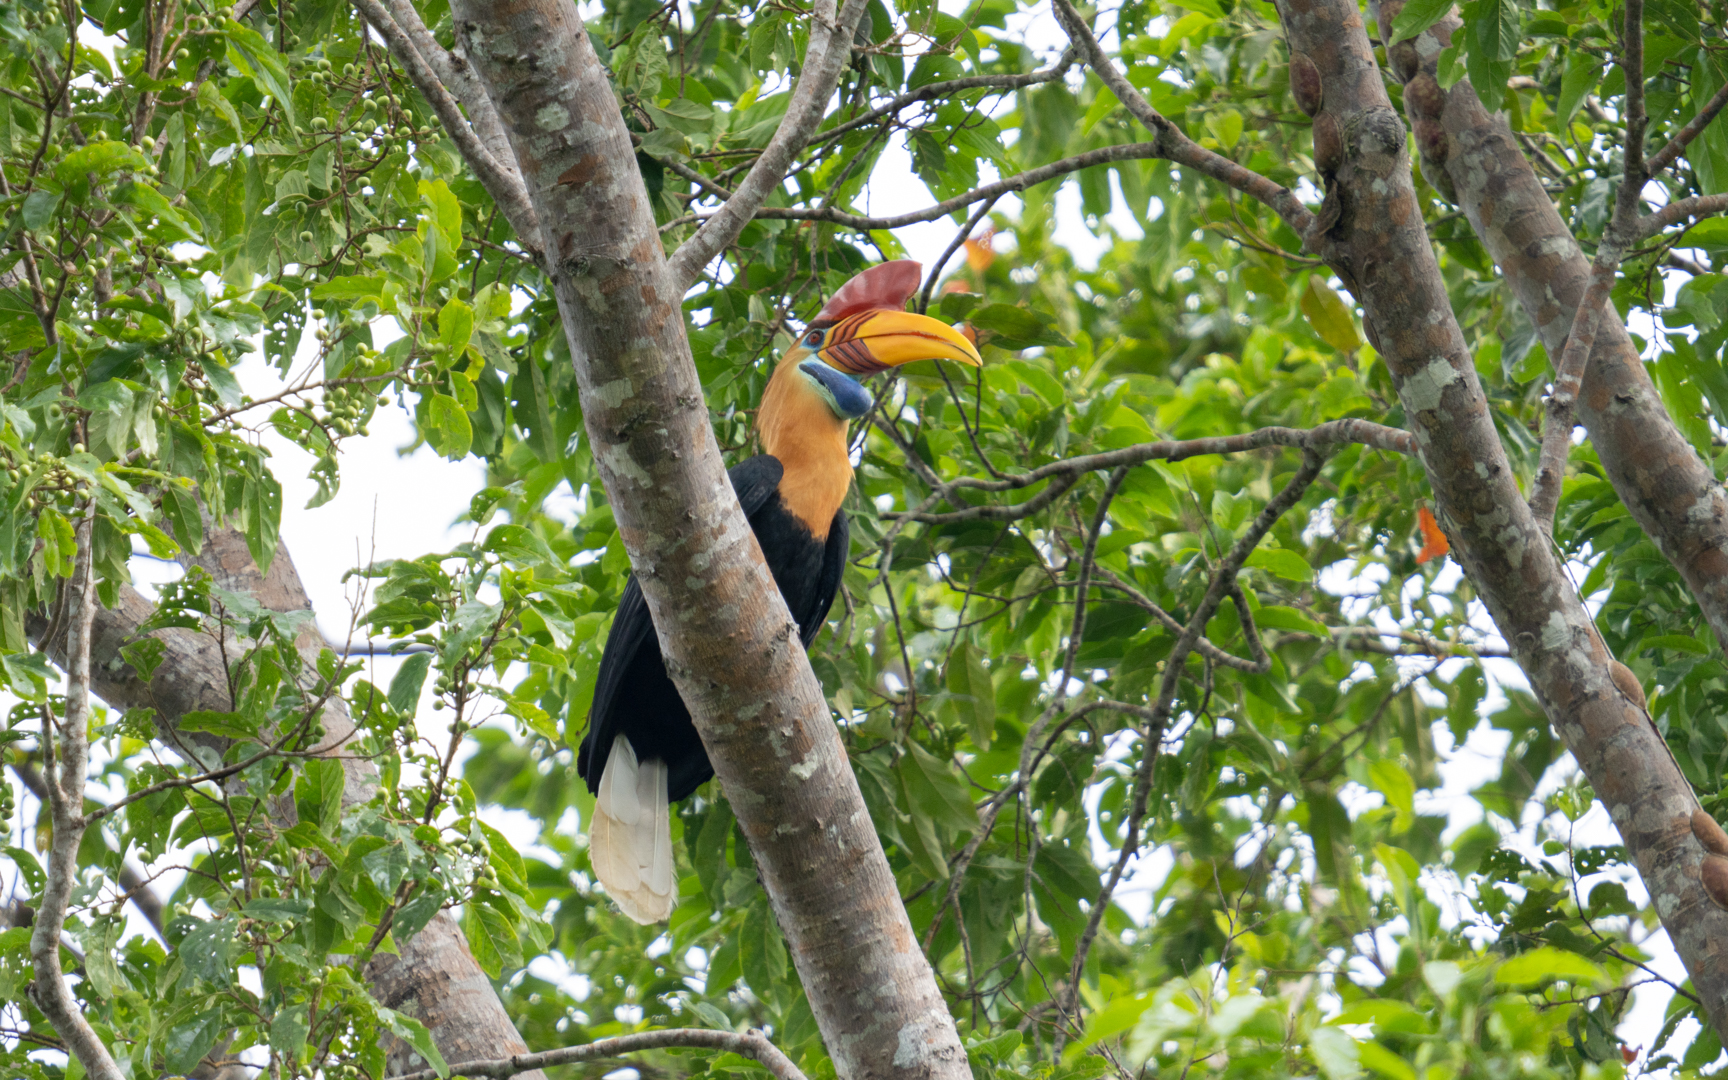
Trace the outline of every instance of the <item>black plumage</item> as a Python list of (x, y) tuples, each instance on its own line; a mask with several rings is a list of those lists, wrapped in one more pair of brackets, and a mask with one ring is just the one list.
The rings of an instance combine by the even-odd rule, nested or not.
[[(589, 717), (589, 729), (579, 748), (578, 770), (591, 793), (598, 793), (609, 750), (618, 734), (626, 736), (641, 762), (660, 760), (666, 762), (668, 801), (681, 801), (714, 774), (685, 704), (667, 673), (645, 600), (633, 574), (625, 589), (605, 647)], [(808, 648), (819, 633), (837, 593), (848, 551), (849, 527), (844, 510), (836, 512), (826, 538), (821, 540), (783, 505), (777, 491), (784, 471), (778, 458), (763, 453), (729, 469), (729, 477), (770, 569), (800, 630), (803, 645)]]

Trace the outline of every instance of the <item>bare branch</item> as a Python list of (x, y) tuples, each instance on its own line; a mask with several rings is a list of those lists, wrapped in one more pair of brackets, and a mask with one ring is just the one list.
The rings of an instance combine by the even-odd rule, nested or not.
[(1624, 0), (1624, 22), (1620, 57), (1625, 79), (1625, 109), (1624, 178), (1617, 196), (1615, 217), (1629, 223), (1636, 219), (1639, 197), (1649, 175), (1646, 170), (1644, 145), (1648, 120), (1645, 103), (1643, 34), (1642, 27), (1643, 0)]
[(1711, 100), (1700, 108), (1694, 118), (1681, 128), (1663, 149), (1649, 159), (1646, 166), (1647, 176), (1657, 176), (1671, 166), (1697, 137), (1728, 104), (1728, 85), (1723, 85)]
[(889, 217), (866, 217), (827, 207), (807, 208), (764, 207), (755, 214), (758, 219), (809, 220), (827, 221), (861, 230), (894, 229), (921, 222), (936, 220), (983, 200), (999, 198), (1004, 195), (1022, 191), (1039, 183), (1092, 166), (1127, 160), (1161, 159), (1169, 156), (1154, 142), (1123, 144), (1100, 148), (1054, 162), (984, 185), (921, 210)]
[(1638, 238), (1651, 236), (1669, 227), (1693, 218), (1703, 218), (1728, 211), (1728, 194), (1694, 196), (1677, 200), (1639, 219)]
[(385, 0), (392, 18), (440, 82), (464, 108), (476, 134), (503, 172), (520, 184), (521, 177), (497, 112), (461, 51), (449, 52), (440, 45), (409, 0)]
[(1312, 429), (1269, 427), (1238, 435), (1187, 440), (1144, 443), (1115, 450), (1048, 463), (1026, 473), (990, 480), (964, 477), (935, 485), (937, 494), (949, 502), (959, 504), (954, 494), (962, 490), (997, 492), (1020, 489), (1050, 478), (1056, 482), (1027, 502), (1005, 506), (981, 505), (950, 513), (916, 511), (883, 513), (883, 518), (938, 523), (975, 519), (1017, 520), (1041, 509), (1074, 484), (1083, 473), (1158, 460), (1177, 461), (1196, 456), (1237, 453), (1273, 447), (1311, 448), (1355, 443), (1390, 452), (1415, 454), (1417, 442), (1411, 433), (1358, 419), (1351, 418), (1324, 423)]
[(1570, 452), (1576, 400), (1595, 341), (1597, 330), (1615, 278), (1614, 266), (1604, 266), (1600, 254), (1590, 284), (1575, 316), (1573, 327), (1561, 356), (1552, 390), (1546, 404), (1545, 426), (1538, 467), (1529, 501), (1530, 508), (1538, 523), (1551, 535), (1564, 476), (1565, 465)]
[(88, 757), (88, 729), (90, 710), (92, 625), (97, 611), (93, 559), (94, 507), (90, 507), (75, 527), (76, 550), (74, 575), (66, 586), (70, 623), (66, 646), (68, 658), (65, 714), (57, 735), (52, 711), (45, 705), (42, 712), (45, 777), (52, 828), (44, 888), (29, 942), (35, 976), (28, 988), (30, 997), (89, 1075), (98, 1080), (125, 1080), (114, 1059), (86, 1019), (63, 974), (59, 956), (67, 909), (77, 878), (77, 852), (88, 824), (82, 813)]
[(1127, 81), (1068, 0), (1052, 0), (1058, 20), (1106, 86), (1153, 135), (1162, 152), (1156, 155), (1197, 170), (1260, 201), (1274, 211), (1300, 236), (1307, 236), (1315, 218), (1302, 204), (1291, 190), (1220, 155), (1199, 146), (1159, 112)]
[(953, 240), (932, 266), (919, 296), (918, 311), (922, 313), (927, 311), (931, 294), (947, 263), (955, 253), (969, 238), (978, 225), (990, 211), (1001, 196), (985, 199), (963, 226), (957, 231)]
[(836, 18), (834, 0), (817, 0), (802, 72), (785, 115), (769, 143), (729, 200), (671, 255), (668, 274), (680, 293), (696, 280), (704, 267), (733, 241), (758, 212), (767, 196), (781, 184), (789, 167), (817, 129), (840, 75), (851, 58), (852, 37), (867, 6), (865, 0), (845, 0)]
[(900, 95), (860, 116), (837, 126), (812, 139), (809, 145), (815, 146), (840, 138), (854, 130), (867, 126), (914, 103), (926, 100), (945, 100), (968, 89), (985, 88), (996, 90), (1011, 90), (1053, 81), (1061, 78), (1077, 59), (1077, 52), (1071, 46), (1050, 69), (1019, 75), (981, 75), (934, 82)]
[[(456, 1063), (449, 1066), (448, 1075), (475, 1077), (508, 1078), (522, 1072), (611, 1057), (646, 1050), (679, 1047), (711, 1049), (735, 1053), (759, 1061), (778, 1080), (806, 1080), (804, 1073), (760, 1031), (753, 1029), (742, 1035), (731, 1032), (701, 1029), (664, 1029), (600, 1040), (589, 1044), (503, 1058)], [(439, 1080), (439, 1071), (428, 1069), (389, 1078), (393, 1080)]]

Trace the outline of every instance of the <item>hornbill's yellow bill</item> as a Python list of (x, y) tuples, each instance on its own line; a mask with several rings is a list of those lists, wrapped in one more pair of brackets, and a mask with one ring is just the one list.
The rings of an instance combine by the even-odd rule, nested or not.
[(813, 324), (800, 343), (832, 367), (860, 377), (920, 360), (943, 359), (978, 367), (983, 362), (974, 344), (960, 331), (931, 317), (906, 311), (877, 309), (847, 316), (827, 327)]

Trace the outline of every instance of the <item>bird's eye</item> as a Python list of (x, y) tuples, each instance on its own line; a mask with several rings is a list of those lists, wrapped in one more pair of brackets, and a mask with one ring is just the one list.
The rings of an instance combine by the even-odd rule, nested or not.
[(812, 331), (805, 337), (805, 346), (811, 348), (817, 348), (822, 344), (824, 336), (821, 331)]

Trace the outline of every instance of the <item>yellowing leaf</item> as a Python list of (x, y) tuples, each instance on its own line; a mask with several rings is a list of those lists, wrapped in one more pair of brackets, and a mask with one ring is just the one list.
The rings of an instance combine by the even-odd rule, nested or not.
[(1355, 325), (1354, 315), (1339, 294), (1315, 276), (1311, 275), (1301, 301), (1302, 310), (1321, 339), (1341, 352), (1350, 353), (1360, 349), (1362, 342)]

